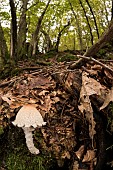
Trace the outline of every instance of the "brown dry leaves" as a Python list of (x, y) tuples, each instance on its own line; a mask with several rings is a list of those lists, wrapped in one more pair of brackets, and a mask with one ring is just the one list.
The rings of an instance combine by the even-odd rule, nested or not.
[[(72, 115), (70, 115), (70, 111), (74, 116), (75, 113), (74, 108), (71, 104), (70, 98), (70, 94), (68, 93), (64, 90), (66, 86), (65, 83), (64, 83), (64, 87), (62, 87), (66, 77), (65, 76), (65, 72), (63, 73), (58, 72), (58, 79), (61, 75), (62, 77), (62, 86), (60, 84), (56, 86), (57, 81), (55, 81), (49, 73), (48, 74), (46, 69), (39, 74), (24, 73), (18, 78), (14, 80), (11, 86), (5, 86), (4, 88), (0, 88), (1, 103), (0, 110), (0, 124), (2, 127), (7, 126), (10, 121), (5, 121), (6, 119), (10, 120), (13, 116), (15, 116), (18, 111), (20, 107), (26, 104), (34, 104), (34, 105), (40, 112), (42, 116), (47, 123), (47, 126), (42, 128), (41, 130), (44, 138), (41, 142), (42, 148), (44, 148), (47, 152), (51, 152), (54, 154), (58, 161), (59, 166), (62, 166), (61, 165), (66, 158), (70, 160), (71, 156), (70, 153), (76, 145), (76, 139), (73, 127), (73, 122)], [(71, 80), (69, 80), (69, 75), (67, 81), (69, 81), (67, 91), (71, 88), (71, 92), (73, 87), (71, 87), (77, 74), (71, 74)], [(37, 128), (36, 131), (38, 130)]]
[[(32, 103), (40, 112), (42, 116), (47, 123), (47, 125), (41, 129), (43, 136), (40, 144), (43, 149), (48, 152), (52, 152), (55, 156), (58, 161), (59, 166), (63, 166), (62, 165), (65, 159), (71, 159), (72, 153), (75, 153), (79, 161), (83, 155), (82, 164), (87, 162), (90, 164), (95, 161), (95, 157), (96, 152), (94, 147), (91, 143), (84, 155), (84, 139), (86, 138), (87, 140), (91, 139), (93, 144), (94, 135), (96, 135), (96, 131), (95, 127), (96, 123), (94, 117), (94, 112), (92, 106), (92, 96), (99, 96), (95, 99), (102, 98), (103, 102), (104, 88), (101, 84), (102, 81), (106, 82), (106, 77), (103, 79), (99, 77), (98, 72), (101, 73), (102, 67), (98, 65), (88, 66), (86, 71), (76, 70), (68, 70), (66, 66), (62, 63), (54, 67), (46, 68), (45, 67), (37, 72), (31, 73), (26, 72), (18, 77), (13, 79), (12, 83), (11, 83), (3, 88), (0, 88), (0, 126), (7, 126), (11, 118), (16, 115), (21, 106)], [(101, 108), (102, 109), (106, 107), (110, 101), (113, 101), (112, 96), (109, 95), (113, 92), (109, 90), (109, 92), (103, 105)], [(79, 162), (75, 161), (73, 166), (73, 170), (79, 170)], [(83, 141), (81, 147), (76, 152), (75, 149), (77, 142)], [(110, 79), (110, 75), (107, 71), (104, 75), (108, 76), (107, 79)], [(76, 128), (80, 129), (80, 133), (77, 137)], [(84, 136), (84, 128), (87, 133)], [(89, 124), (87, 129), (86, 121)], [(3, 83), (9, 81), (5, 79)], [(9, 121), (4, 121), (7, 119)], [(38, 130), (36, 128), (36, 133)], [(39, 139), (34, 139), (37, 141)]]
[(84, 153), (84, 145), (82, 145), (79, 149), (79, 150), (75, 152), (77, 157), (78, 157), (79, 161), (80, 160), (82, 156), (84, 157), (83, 158), (82, 162), (88, 162), (92, 161), (95, 157), (95, 151), (93, 150), (87, 150), (86, 154), (84, 156), (83, 156)]
[(100, 110), (101, 110), (108, 106), (108, 104), (112, 101), (113, 103), (113, 86), (110, 91), (109, 89), (109, 91), (106, 96), (103, 104), (100, 108)]
[(94, 120), (93, 114), (93, 110), (91, 104), (90, 96), (95, 94), (97, 95), (101, 95), (101, 91), (102, 87), (101, 84), (94, 79), (90, 77), (89, 78), (89, 73), (83, 72), (82, 75), (82, 85), (80, 93), (80, 105), (78, 106), (79, 110), (83, 113), (83, 117), (87, 117), (86, 118), (89, 123), (89, 135), (92, 140), (93, 140), (95, 133), (96, 135), (95, 126), (96, 122)]

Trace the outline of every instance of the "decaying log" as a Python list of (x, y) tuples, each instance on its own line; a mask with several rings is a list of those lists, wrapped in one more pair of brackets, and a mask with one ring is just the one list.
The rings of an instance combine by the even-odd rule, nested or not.
[[(110, 24), (109, 24), (107, 29), (106, 30), (101, 36), (97, 42), (93, 45), (85, 52), (84, 56), (89, 57), (94, 57), (102, 47), (104, 47), (107, 43), (111, 42), (111, 41), (113, 38), (113, 21), (112, 19)], [(72, 65), (69, 67), (72, 69), (77, 68), (83, 65), (85, 65), (86, 61), (84, 58), (82, 58), (80, 59)]]

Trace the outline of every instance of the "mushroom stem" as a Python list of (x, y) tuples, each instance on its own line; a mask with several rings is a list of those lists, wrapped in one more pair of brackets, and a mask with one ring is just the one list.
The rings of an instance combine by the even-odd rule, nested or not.
[(30, 127), (22, 127), (23, 130), (25, 135), (26, 140), (26, 144), (29, 150), (32, 154), (39, 154), (39, 150), (34, 146), (33, 140), (33, 136), (32, 132), (34, 129)]

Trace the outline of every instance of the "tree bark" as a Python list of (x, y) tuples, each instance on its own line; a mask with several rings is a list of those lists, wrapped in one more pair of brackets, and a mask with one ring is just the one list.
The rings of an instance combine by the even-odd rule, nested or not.
[(78, 18), (76, 14), (70, 1), (71, 0), (68, 0), (69, 4), (71, 8), (71, 10), (74, 16), (76, 21), (77, 27), (78, 31), (77, 29), (79, 40), (79, 42), (81, 50), (83, 50), (83, 45), (82, 36), (82, 32), (79, 22)]
[[(105, 11), (105, 13), (104, 14), (107, 22), (105, 23), (109, 24), (109, 17), (108, 19), (109, 14), (107, 10), (106, 1), (107, 0), (103, 0)], [(104, 21), (105, 21), (105, 20), (104, 19)]]
[[(113, 20), (111, 20), (110, 24), (109, 24), (107, 29), (106, 30), (102, 35), (97, 42), (98, 43), (96, 43), (88, 49), (84, 55), (85, 56), (90, 57), (94, 57), (101, 48), (105, 46), (103, 45), (107, 45), (105, 44), (108, 43), (113, 39)], [(86, 63), (85, 60), (86, 59), (79, 59), (78, 62), (75, 63), (70, 66), (69, 68), (74, 69), (81, 66), (82, 65)]]
[(8, 55), (8, 50), (6, 42), (4, 35), (4, 33), (0, 22), (0, 65), (4, 65), (7, 59)]
[(62, 32), (69, 26), (71, 22), (69, 20), (68, 23), (65, 25), (64, 26), (61, 30), (58, 35), (57, 40), (55, 47), (55, 49), (58, 53), (58, 48), (60, 43), (61, 35), (62, 37)]
[(88, 0), (86, 0), (86, 2), (89, 7), (91, 14), (92, 14), (95, 25), (97, 34), (98, 40), (99, 38), (99, 32), (96, 20), (94, 13), (90, 4)]
[(87, 52), (86, 51), (85, 56), (90, 56), (94, 57), (96, 54), (105, 44), (110, 42), (113, 38), (113, 19), (110, 24), (109, 24), (107, 29), (106, 30), (99, 39), (97, 43), (96, 43), (92, 46), (91, 46)]
[(45, 52), (47, 52), (51, 50), (52, 50), (53, 46), (49, 35), (45, 30), (41, 29), (41, 31), (44, 35), (45, 37), (45, 41), (47, 45), (46, 50), (45, 48)]
[(38, 43), (37, 41), (39, 33), (39, 32), (41, 28), (42, 21), (46, 12), (51, 0), (48, 0), (48, 1), (44, 10), (38, 20), (36, 28), (33, 34), (32, 41), (31, 39), (31, 44), (29, 49), (29, 53), (33, 52), (32, 53), (32, 55), (33, 57), (36, 53), (37, 42)]
[(11, 59), (16, 60), (17, 60), (17, 21), (16, 14), (16, 10), (14, 2), (14, 0), (9, 0), (9, 2), (11, 10), (11, 18), (12, 16), (11, 21), (11, 49), (10, 53)]
[(19, 25), (18, 38), (18, 43), (17, 41), (18, 45), (17, 44), (18, 48), (18, 53), (17, 51), (19, 58), (20, 58), (26, 54), (26, 49), (25, 51), (26, 45), (26, 40), (27, 26), (26, 17), (27, 5), (29, 0), (21, 0), (22, 2), (22, 13), (20, 17)]
[(111, 13), (111, 19), (113, 19), (113, 0), (112, 0), (112, 4)]
[(89, 29), (91, 38), (91, 43), (93, 46), (93, 37), (92, 30), (88, 17), (85, 9), (83, 5), (81, 0), (79, 0), (81, 6), (84, 12), (84, 14), (86, 18)]

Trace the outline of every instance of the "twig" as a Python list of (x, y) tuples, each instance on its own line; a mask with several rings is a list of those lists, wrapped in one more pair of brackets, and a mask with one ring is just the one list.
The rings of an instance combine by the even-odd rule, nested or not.
[(5, 86), (10, 85), (15, 82), (15, 81), (19, 79), (18, 77), (15, 78), (10, 80), (2, 83), (0, 84), (0, 88)]
[(113, 60), (109, 60), (103, 59), (99, 59), (99, 61), (108, 62), (113, 62)]
[(86, 60), (94, 61), (96, 63), (100, 65), (104, 68), (105, 68), (113, 73), (113, 69), (112, 69), (106, 65), (99, 61), (91, 57), (87, 57), (83, 55), (84, 56), (78, 55), (77, 56)]
[(84, 59), (80, 58), (80, 59), (74, 62), (73, 64), (69, 65), (68, 69), (73, 69), (80, 68), (83, 64), (84, 66)]
[(86, 67), (82, 66), (82, 69), (86, 72), (90, 74), (92, 74), (90, 72)]

